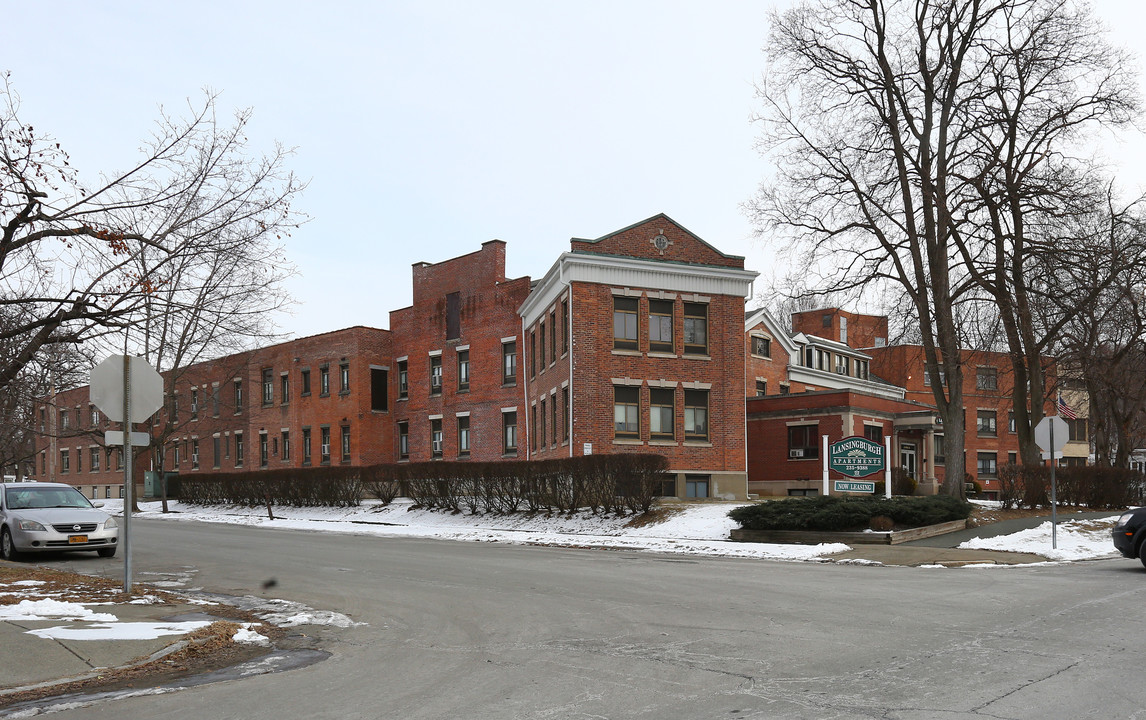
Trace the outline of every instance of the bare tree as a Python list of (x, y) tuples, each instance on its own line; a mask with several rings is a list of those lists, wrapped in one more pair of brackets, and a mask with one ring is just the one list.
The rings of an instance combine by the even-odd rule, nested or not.
[(1028, 276), (1037, 258), (1048, 258), (1074, 246), (1072, 238), (1035, 231), (1071, 225), (1060, 220), (1093, 210), (1093, 169), (1069, 154), (1095, 125), (1124, 123), (1136, 104), (1121, 56), (1106, 44), (1087, 10), (1068, 0), (820, 0), (774, 15), (768, 46), (769, 71), (758, 92), (764, 103), (762, 150), (778, 164), (777, 180), (764, 186), (749, 208), (761, 232), (786, 232), (798, 240), (801, 270), (810, 267), (824, 287), (837, 292), (892, 285), (902, 291), (917, 322), (927, 370), (935, 378), (942, 370), (950, 382), (931, 386), (948, 442), (946, 491), (962, 493), (964, 425), (961, 350), (1000, 333), (1012, 360), (1015, 383), (1014, 403), (1026, 458), (1037, 457), (1030, 428), (1040, 418), (1047, 385), (1042, 359), (1061, 322), (1037, 311), (1033, 289), (1047, 278)]
[[(20, 120), (20, 101), (5, 75), (0, 91), (0, 315), (7, 323), (0, 330), (0, 341), (12, 342), (11, 352), (0, 356), (0, 390), (8, 386), (47, 347), (96, 341), (123, 348), (123, 332), (144, 322), (145, 337), (137, 338), (145, 353), (168, 353), (167, 332), (197, 337), (191, 345), (224, 347), (234, 339), (249, 338), (258, 313), (280, 306), (283, 298), (275, 296), (282, 271), (258, 283), (260, 301), (241, 310), (249, 317), (216, 322), (188, 318), (191, 308), (222, 304), (234, 310), (238, 296), (252, 297), (236, 284), (281, 266), (274, 259), (282, 255), (276, 243), (303, 219), (291, 204), (304, 185), (284, 167), (291, 151), (277, 145), (265, 156), (251, 152), (246, 134), (251, 112), (243, 109), (228, 123), (216, 117), (217, 95), (208, 93), (181, 118), (162, 113), (137, 162), (126, 170), (101, 176), (94, 182), (83, 182), (60, 143)], [(227, 277), (226, 272), (245, 267), (244, 260), (254, 261), (249, 273)]]

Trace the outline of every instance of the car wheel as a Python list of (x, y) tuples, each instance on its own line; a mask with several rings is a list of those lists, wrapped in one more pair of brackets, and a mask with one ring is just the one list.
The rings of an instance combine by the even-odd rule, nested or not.
[(1146, 567), (1146, 540), (1143, 540), (1139, 546), (1138, 552), (1138, 556), (1144, 567)]
[(110, 558), (115, 556), (116, 552), (116, 547), (111, 547), (101, 548), (97, 550), (98, 556), (104, 558)]
[(19, 558), (19, 554), (14, 545), (11, 533), (6, 526), (0, 530), (0, 558), (9, 561), (14, 561)]

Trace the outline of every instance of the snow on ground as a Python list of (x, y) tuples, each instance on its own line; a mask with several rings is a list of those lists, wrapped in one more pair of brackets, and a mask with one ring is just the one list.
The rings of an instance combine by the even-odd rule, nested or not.
[(148, 622), (116, 622), (116, 616), (110, 616), (110, 622), (92, 624), (80, 627), (57, 626), (26, 631), (29, 634), (48, 639), (86, 641), (99, 640), (147, 640), (169, 635), (184, 635), (211, 624), (206, 621), (193, 621), (160, 623)]
[[(388, 505), (368, 501), (355, 508), (303, 508), (273, 507), (275, 521), (268, 518), (265, 506), (254, 508), (194, 506), (172, 501), (168, 504), (173, 513), (162, 514), (160, 502), (140, 502), (141, 513), (135, 517), (216, 522), (274, 528), (375, 535), (431, 538), (464, 541), (610, 548), (663, 553), (695, 554), (796, 561), (814, 560), (850, 549), (846, 545), (837, 543), (812, 546), (730, 542), (729, 531), (738, 526), (726, 514), (741, 503), (700, 503), (665, 507), (677, 511), (661, 522), (633, 528), (633, 516), (619, 517), (595, 515), (585, 510), (571, 515), (520, 512), (512, 515), (472, 515), (414, 508), (410, 500), (400, 499)], [(104, 510), (113, 513), (122, 513), (122, 501), (108, 500)]]
[(94, 621), (99, 622), (116, 621), (116, 616), (104, 613), (96, 613), (83, 605), (78, 603), (66, 602), (50, 599), (41, 599), (37, 600), (22, 600), (17, 603), (9, 605), (0, 605), (0, 622), (55, 620)]
[(988, 538), (978, 538), (962, 543), (959, 548), (980, 549), (1039, 554), (1052, 560), (1071, 561), (1119, 557), (1111, 542), (1111, 529), (1119, 514), (1115, 514), (1110, 517), (1060, 522), (1055, 535), (1057, 548), (1052, 548), (1052, 524), (1049, 520), (1034, 528), (1007, 535)]

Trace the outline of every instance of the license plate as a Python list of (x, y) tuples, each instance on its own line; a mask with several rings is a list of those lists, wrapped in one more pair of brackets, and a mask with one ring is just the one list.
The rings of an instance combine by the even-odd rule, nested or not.
[(88, 543), (88, 536), (84, 535), (71, 535), (68, 539), (69, 544), (84, 543)]

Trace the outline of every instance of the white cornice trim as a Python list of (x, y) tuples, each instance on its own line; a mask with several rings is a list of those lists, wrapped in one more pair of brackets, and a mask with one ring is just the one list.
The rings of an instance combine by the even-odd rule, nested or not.
[(652, 290), (711, 295), (750, 296), (752, 284), (759, 273), (736, 268), (702, 265), (691, 265), (624, 257), (566, 252), (561, 255), (541, 281), (537, 283), (518, 311), (527, 327), (540, 318), (571, 282), (584, 282), (619, 287), (642, 288)]
[(874, 395), (891, 399), (904, 400), (906, 392), (904, 388), (842, 375), (829, 371), (820, 370), (797, 365), (790, 365), (788, 369), (789, 380), (824, 388), (842, 390), (852, 389)]

